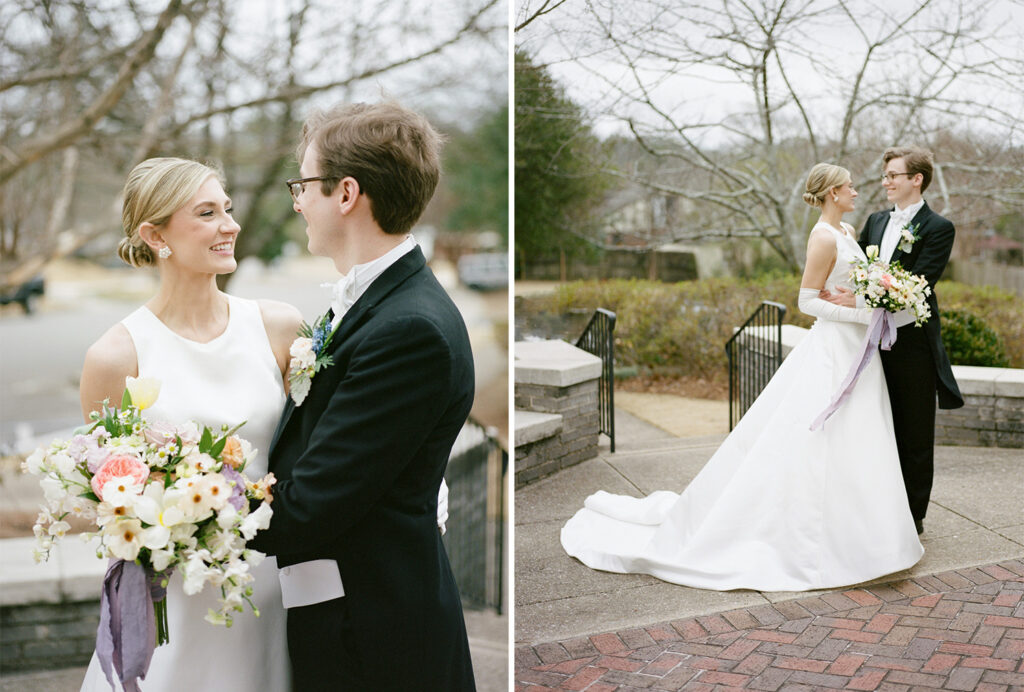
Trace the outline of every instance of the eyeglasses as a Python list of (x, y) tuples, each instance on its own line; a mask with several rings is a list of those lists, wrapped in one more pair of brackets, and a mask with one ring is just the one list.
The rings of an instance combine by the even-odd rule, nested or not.
[(293, 200), (298, 201), (299, 195), (303, 193), (305, 189), (305, 183), (309, 182), (327, 180), (333, 180), (337, 178), (327, 176), (318, 176), (313, 177), (294, 179), (289, 179), (285, 181)]
[(899, 173), (884, 173), (879, 179), (883, 181), (893, 182), (897, 176), (904, 175), (910, 176), (915, 174), (907, 172), (903, 172)]

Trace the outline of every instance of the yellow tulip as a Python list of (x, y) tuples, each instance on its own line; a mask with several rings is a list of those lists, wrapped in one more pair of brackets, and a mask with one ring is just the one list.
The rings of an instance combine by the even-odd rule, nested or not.
[(154, 378), (148, 378), (144, 377), (136, 378), (130, 376), (126, 378), (126, 387), (132, 399), (132, 403), (141, 410), (149, 407), (157, 400), (161, 385), (161, 380)]

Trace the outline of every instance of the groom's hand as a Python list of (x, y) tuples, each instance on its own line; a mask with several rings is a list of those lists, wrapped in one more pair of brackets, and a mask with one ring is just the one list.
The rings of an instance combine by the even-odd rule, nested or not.
[(826, 289), (822, 289), (819, 293), (820, 298), (834, 304), (849, 307), (856, 307), (856, 295), (850, 290), (843, 287), (836, 287), (836, 293), (832, 293)]

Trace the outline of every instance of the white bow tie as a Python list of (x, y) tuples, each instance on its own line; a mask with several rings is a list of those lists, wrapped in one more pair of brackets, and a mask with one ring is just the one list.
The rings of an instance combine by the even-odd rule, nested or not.
[(909, 210), (902, 210), (898, 211), (894, 210), (890, 212), (890, 218), (899, 226), (903, 226), (910, 222), (912, 215)]
[(332, 295), (331, 308), (333, 309), (336, 316), (344, 314), (351, 306), (355, 301), (355, 287), (354, 272), (351, 272), (337, 281), (332, 283), (322, 283), (321, 287), (331, 289)]

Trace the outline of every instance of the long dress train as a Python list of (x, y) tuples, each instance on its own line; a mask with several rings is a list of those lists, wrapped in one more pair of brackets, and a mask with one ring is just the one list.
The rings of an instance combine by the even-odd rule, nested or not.
[[(222, 334), (208, 343), (192, 342), (169, 329), (147, 307), (141, 307), (123, 320), (137, 351), (139, 376), (160, 378), (161, 388), (157, 402), (143, 413), (148, 420), (163, 420), (176, 424), (191, 420), (214, 427), (247, 422), (237, 433), (260, 451), (245, 473), (256, 480), (267, 472), (267, 452), (285, 400), (281, 375), (266, 333), (257, 303), (229, 296), (229, 324)], [(193, 597), (185, 595), (178, 572), (171, 577), (167, 595), (170, 643), (156, 647), (148, 673), (139, 686), (145, 692), (171, 692), (213, 690), (265, 690), (269, 692), (285, 692), (290, 689), (290, 672), (286, 639), (286, 614), (282, 604), (275, 559), (269, 556), (255, 568), (254, 603), (261, 613), (257, 619), (246, 604), (244, 612), (236, 614), (230, 629), (204, 621), (208, 609), (217, 606), (218, 591), (209, 585)], [(83, 692), (111, 690), (94, 653), (81, 688)]]
[[(862, 324), (818, 319), (805, 337), (787, 357), (765, 389), (683, 494), (661, 490), (641, 499), (599, 492), (587, 498), (584, 507), (562, 528), (561, 541), (566, 552), (594, 569), (626, 573), (646, 573), (677, 584), (719, 590), (798, 591), (859, 583), (913, 566), (923, 554), (908, 504), (899, 464), (889, 400), (879, 357), (873, 358), (842, 407), (815, 433), (808, 428), (842, 382), (859, 350), (867, 328)], [(864, 255), (852, 236), (822, 223), (833, 232), (837, 246), (837, 260), (825, 288), (852, 287), (848, 279), (851, 261)]]

